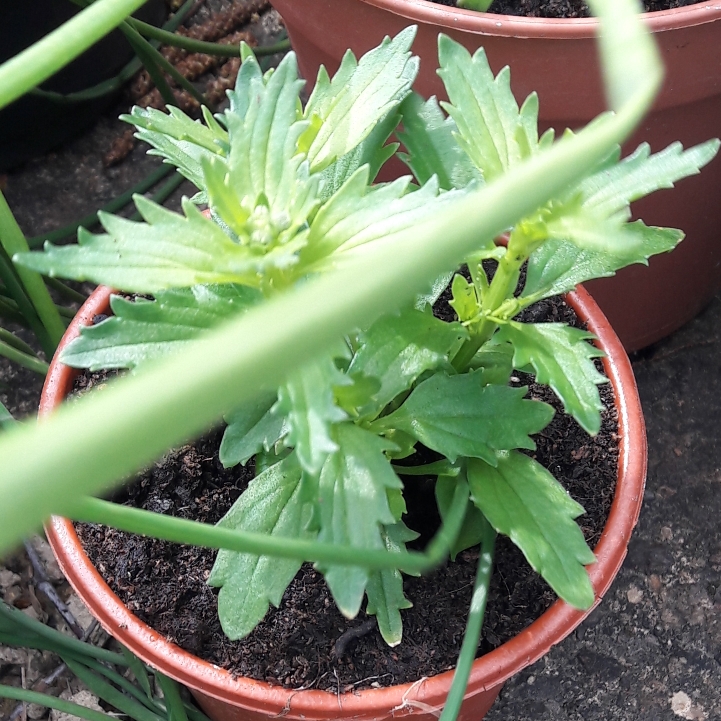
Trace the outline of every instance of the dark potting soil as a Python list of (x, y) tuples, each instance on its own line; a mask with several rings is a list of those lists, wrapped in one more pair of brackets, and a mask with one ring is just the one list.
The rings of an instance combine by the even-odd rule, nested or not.
[[(460, 650), (476, 567), (477, 551), (469, 549), (424, 578), (405, 577), (405, 591), (414, 608), (403, 611), (403, 642), (392, 649), (381, 638), (373, 618), (362, 613), (355, 620), (346, 620), (337, 610), (321, 576), (306, 563), (284, 594), (279, 610), (272, 607), (262, 622), (245, 640), (231, 642), (224, 636), (217, 618), (217, 594), (206, 583), (216, 552), (142, 537), (92, 524), (78, 524), (77, 530), (87, 553), (115, 593), (140, 619), (183, 648), (236, 674), (295, 689), (314, 688), (335, 692), (409, 682), (453, 668)], [(531, 455), (550, 470), (587, 512), (578, 521), (591, 548), (598, 542), (612, 502), (618, 465), (617, 418), (610, 384), (599, 386), (606, 409), (600, 434), (592, 439), (563, 412), (553, 393), (545, 387), (531, 384), (528, 396), (549, 402), (558, 410), (551, 424), (536, 438), (537, 450)], [(252, 467), (223, 469), (217, 454), (222, 432), (219, 428), (195, 443), (172, 451), (142, 475), (115, 500), (148, 510), (213, 523), (219, 521), (253, 477)], [(540, 616), (556, 600), (555, 594), (528, 565), (520, 552), (506, 537), (499, 537), (479, 656), (507, 641)], [(428, 515), (426, 500), (435, 508), (432, 479), (404, 478), (408, 508), (407, 525), (430, 536), (438, 520), (434, 510)], [(572, 310), (558, 300), (541, 302), (527, 311), (526, 320), (578, 323)], [(108, 374), (87, 373), (78, 377), (77, 391), (103, 383)], [(530, 378), (516, 374), (516, 384), (528, 384)]]
[[(592, 16), (587, 5), (583, 0), (494, 0), (487, 12), (498, 14), (516, 16), (556, 18), (583, 18)], [(666, 10), (698, 4), (704, 0), (644, 0), (644, 5), (647, 12)], [(430, 0), (435, 3), (452, 7), (457, 7), (457, 0)]]

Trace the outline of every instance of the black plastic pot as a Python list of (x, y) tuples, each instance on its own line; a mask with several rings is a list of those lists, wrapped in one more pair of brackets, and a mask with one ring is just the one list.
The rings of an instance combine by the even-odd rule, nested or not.
[[(0, 171), (6, 170), (28, 159), (46, 152), (83, 132), (113, 101), (115, 96), (111, 94), (91, 100), (69, 104), (61, 104), (42, 97), (27, 95), (0, 111)], [(9, 59), (56, 28), (80, 10), (68, 0), (34, 0), (30, 3), (16, 0), (6, 0), (0, 4), (0, 62)], [(43, 84), (42, 89), (65, 94), (81, 91), (115, 76), (134, 54), (123, 35), (117, 30), (101, 40)], [(162, 23), (167, 12), (164, 0), (150, 0), (135, 14), (139, 19), (156, 24)]]

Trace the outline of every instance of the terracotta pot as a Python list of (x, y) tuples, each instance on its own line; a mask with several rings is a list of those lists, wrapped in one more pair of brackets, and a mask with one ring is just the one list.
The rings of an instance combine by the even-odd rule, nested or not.
[[(339, 695), (316, 690), (292, 691), (245, 678), (234, 678), (229, 672), (207, 663), (168, 642), (130, 613), (104, 582), (83, 551), (70, 521), (55, 517), (45, 529), (59, 563), (69, 581), (103, 627), (147, 663), (189, 687), (202, 708), (214, 721), (250, 721), (280, 717), (293, 721), (349, 718), (367, 721), (410, 715), (418, 721), (435, 721), (448, 693), (453, 672), (447, 672), (415, 683)], [(598, 562), (589, 569), (598, 604), (608, 589), (625, 556), (629, 539), (639, 514), (646, 475), (646, 440), (643, 416), (630, 363), (616, 335), (590, 296), (581, 287), (567, 299), (598, 339), (598, 345), (606, 351), (605, 370), (614, 388), (619, 420), (620, 456), (616, 493), (606, 527), (595, 552)], [(545, 654), (551, 647), (566, 637), (587, 615), (559, 600), (521, 634), (474, 663), (460, 721), (477, 721), (487, 712), (498, 694), (504, 681)], [(65, 399), (77, 371), (59, 363), (56, 356), (51, 365), (41, 400), (40, 415), (46, 416)], [(107, 312), (110, 290), (100, 287), (86, 302), (64, 336), (60, 349), (79, 333), (79, 327), (91, 323), (94, 314)]]
[[(558, 130), (581, 127), (605, 108), (594, 37), (599, 23), (594, 19), (556, 19), (511, 17), (456, 9), (421, 0), (271, 0), (284, 19), (304, 77), (313, 81), (321, 62), (334, 72), (347, 47), (360, 55), (378, 44), (385, 35), (393, 35), (412, 23), (420, 28), (412, 51), (421, 58), (421, 70), (414, 89), (425, 96), (445, 94), (437, 72), (437, 33), (446, 33), (472, 51), (483, 45), (494, 73), (510, 64), (513, 90), (520, 101), (536, 90), (540, 99), (540, 126)], [(672, 255), (652, 258), (648, 268), (638, 265), (622, 270), (616, 277), (591, 282), (588, 287), (629, 351), (637, 350), (669, 334), (697, 314), (721, 288), (721, 241), (717, 235), (721, 223), (721, 156), (704, 169), (701, 176), (682, 180), (676, 189), (661, 191), (633, 206), (635, 214), (649, 224), (683, 229), (688, 237)], [(645, 14), (647, 25), (654, 32), (666, 62), (667, 76), (656, 105), (625, 149), (629, 152), (644, 140), (657, 152), (678, 139), (686, 147), (721, 135), (721, 2), (710, 0), (694, 6)], [(390, 171), (396, 175), (410, 172), (398, 162)]]

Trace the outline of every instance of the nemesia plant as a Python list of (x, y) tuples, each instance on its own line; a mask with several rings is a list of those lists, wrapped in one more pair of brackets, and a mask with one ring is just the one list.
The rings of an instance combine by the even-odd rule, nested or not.
[[(594, 595), (584, 566), (595, 561), (574, 519), (584, 511), (545, 469), (520, 450), (535, 448), (532, 437), (549, 423), (554, 411), (547, 404), (524, 398), (527, 389), (508, 386), (514, 368), (529, 371), (555, 391), (565, 410), (591, 435), (600, 429), (600, 376), (592, 360), (600, 355), (587, 332), (556, 323), (523, 323), (514, 318), (530, 304), (675, 247), (683, 233), (630, 221), (630, 202), (697, 171), (715, 155), (719, 143), (712, 141), (685, 151), (677, 143), (652, 156), (645, 144), (623, 161), (616, 146), (580, 178), (510, 227), (507, 247), (497, 246), (492, 235), (479, 237), (465, 261), (470, 280), (459, 274), (438, 277), (431, 291), (400, 309), (348, 334), (327, 353), (294, 369), (280, 386), (264, 386), (254, 399), (229, 411), (219, 457), (226, 466), (254, 461), (257, 475), (220, 523), (221, 528), (353, 548), (361, 564), (379, 550), (407, 556), (404, 545), (418, 535), (406, 526), (403, 490), (419, 473), (437, 475), (435, 498), (451, 553), (482, 544), (479, 578), (487, 584), (495, 533), (508, 535), (559, 596), (578, 608), (590, 608)], [(242, 47), (243, 64), (226, 113), (196, 122), (172, 107), (168, 114), (136, 108), (125, 119), (138, 127), (138, 136), (198, 187), (179, 215), (138, 196), (135, 201), (144, 223), (103, 215), (104, 235), (79, 231), (79, 244), (16, 255), (15, 261), (41, 273), (97, 282), (153, 299), (112, 298), (113, 317), (88, 329), (63, 353), (62, 361), (76, 367), (137, 369), (192, 342), (199, 334), (323, 274), (345, 267), (425, 222), (551, 147), (554, 133), (537, 136), (538, 98), (531, 94), (519, 108), (511, 92), (508, 67), (494, 77), (481, 49), (473, 56), (448, 37), (439, 36), (439, 66), (450, 102), (425, 101), (411, 92), (418, 61), (409, 54), (415, 30), (410, 27), (357, 60), (349, 51), (333, 79), (322, 69), (305, 109), (293, 53), (264, 75), (249, 47)], [(208, 583), (219, 588), (219, 615), (230, 638), (245, 637), (281, 597), (303, 560), (227, 549), (220, 551)], [(390, 646), (402, 641), (402, 609), (407, 608), (400, 569), (317, 561), (341, 613), (354, 618), (364, 601)], [(405, 160), (415, 176), (373, 185), (377, 172), (399, 147), (388, 140), (401, 121)], [(449, 281), (457, 322), (435, 319), (430, 308)], [(439, 461), (409, 467), (420, 444), (437, 453)], [(128, 510), (148, 535), (157, 530), (153, 514)], [(528, 264), (523, 292), (514, 296), (523, 265)], [(101, 501), (92, 520), (111, 520)], [(487, 259), (498, 262), (492, 280), (482, 265)], [(208, 205), (209, 218), (197, 206)]]

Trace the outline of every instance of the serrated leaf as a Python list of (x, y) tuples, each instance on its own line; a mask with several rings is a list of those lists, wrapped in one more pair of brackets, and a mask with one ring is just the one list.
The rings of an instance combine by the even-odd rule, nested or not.
[(340, 68), (331, 81), (324, 69), (319, 73), (316, 85), (305, 109), (304, 119), (317, 118), (322, 122), (311, 122), (304, 137), (300, 139), (299, 147), (306, 148), (312, 171), (318, 172), (352, 150), (368, 137), (378, 123), (396, 108), (409, 92), (418, 70), (418, 59), (411, 56), (409, 50), (416, 32), (415, 27), (408, 27), (392, 39), (386, 37), (381, 44), (367, 53), (358, 62), (349, 50), (344, 56)]
[(481, 309), (478, 296), (475, 289), (474, 285), (468, 282), (465, 277), (458, 273), (453, 278), (451, 289), (452, 298), (449, 303), (456, 313), (460, 321), (464, 322), (475, 318), (479, 313)]
[(458, 131), (458, 143), (482, 173), (485, 180), (489, 181), (499, 176), (529, 155), (537, 152), (537, 102), (529, 99), (521, 112), (510, 88), (510, 72), (507, 66), (494, 78), (483, 49), (479, 49), (472, 58), (466, 49), (445, 35), (439, 35), (439, 68), (438, 72), (444, 83), (450, 102), (441, 104), (456, 124)]
[(583, 250), (574, 244), (563, 240), (549, 239), (533, 252), (529, 258), (526, 282), (521, 297), (530, 302), (572, 291), (577, 284), (591, 279), (612, 276), (619, 269), (633, 263), (647, 264), (648, 258), (653, 255), (671, 250), (683, 239), (683, 233), (677, 230), (645, 226), (640, 220), (626, 225), (626, 232), (633, 233), (640, 239), (635, 256), (631, 258), (622, 258), (618, 256), (611, 256), (591, 250)]
[(351, 382), (350, 384), (341, 386), (335, 386), (334, 391), (338, 405), (350, 415), (356, 417), (358, 416), (358, 409), (368, 405), (381, 388), (380, 380), (374, 377), (368, 376), (360, 372), (353, 372), (346, 375)]
[(678, 180), (698, 173), (700, 169), (714, 158), (719, 148), (719, 140), (711, 140), (684, 151), (681, 143), (677, 142), (671, 144), (661, 152), (651, 155), (649, 145), (645, 143), (641, 144), (633, 154), (610, 166), (603, 167), (580, 183), (577, 189), (582, 194), (584, 206), (593, 207), (599, 213), (607, 217), (622, 212), (626, 215), (630, 203), (662, 188), (672, 188)]
[[(411, 608), (413, 604), (406, 598), (403, 592), (403, 581), (401, 573), (396, 569), (387, 569), (371, 573), (367, 584), (366, 591), (368, 600), (366, 610), (367, 614), (376, 616), (379, 629), (383, 638), (389, 646), (394, 647), (402, 641), (402, 621), (400, 610)], [(387, 551), (399, 553), (405, 551), (405, 543), (416, 539), (419, 535), (407, 528), (404, 523), (400, 522), (391, 526), (386, 527), (380, 531)]]
[(302, 469), (313, 476), (318, 474), (326, 461), (328, 455), (334, 453), (338, 448), (332, 437), (332, 425), (347, 419), (346, 413), (335, 404), (333, 386), (343, 384), (345, 380), (343, 375), (336, 368), (332, 358), (328, 357), (315, 362), (307, 364), (291, 375), (285, 385), (281, 387), (277, 404), (274, 408), (277, 415), (286, 417), (288, 432), (286, 438), (286, 445), (294, 447)]
[(78, 233), (79, 244), (59, 247), (46, 243), (44, 253), (23, 253), (16, 256), (19, 263), (53, 277), (57, 275), (78, 280), (89, 280), (131, 292), (154, 293), (164, 289), (216, 283), (235, 283), (257, 287), (262, 272), (273, 267), (285, 267), (295, 263), (294, 247), (284, 246), (264, 254), (253, 253), (249, 248), (233, 242), (217, 224), (203, 216), (190, 201), (183, 201), (184, 216), (170, 211), (141, 196), (135, 196), (135, 204), (147, 223), (140, 223), (104, 213), (98, 215), (108, 233), (104, 235), (93, 235), (81, 228)]
[(260, 396), (255, 402), (236, 410), (225, 418), (227, 426), (224, 432), (219, 451), (219, 459), (225, 468), (240, 464), (245, 465), (248, 460), (256, 454), (264, 451), (268, 452), (287, 432), (285, 418), (271, 409), (277, 398), (276, 394)]
[[(363, 549), (379, 549), (385, 546), (380, 526), (394, 524), (395, 520), (388, 504), (387, 490), (403, 487), (383, 452), (389, 444), (374, 434), (351, 423), (342, 423), (334, 427), (334, 439), (339, 450), (329, 456), (320, 474), (318, 506), (320, 510), (321, 529), (318, 537), (319, 541), (348, 545), (358, 548), (360, 559)], [(339, 609), (346, 617), (353, 618), (358, 612), (370, 573), (366, 568), (345, 566), (319, 566), (324, 576)]]
[(608, 381), (596, 368), (591, 359), (604, 356), (603, 352), (586, 341), (594, 338), (592, 333), (557, 323), (543, 323), (533, 324), (510, 322), (500, 327), (497, 339), (511, 343), (514, 350), (513, 363), (516, 368), (522, 368), (530, 364), (534, 368), (537, 381), (551, 387), (562, 402), (566, 413), (572, 415), (589, 434), (594, 435), (600, 430), (602, 405), (597, 385)]
[(471, 161), (469, 157), (461, 148), (454, 135), (457, 131), (456, 122), (451, 118), (444, 117), (435, 96), (426, 101), (416, 93), (411, 93), (403, 102), (401, 106), (403, 129), (397, 136), (409, 153), (398, 155), (413, 172), (419, 184), (424, 184), (435, 175), (438, 179), (440, 187), (445, 190), (465, 187), (474, 180), (480, 182), (482, 177)]
[(142, 298), (130, 301), (118, 296), (111, 296), (110, 304), (113, 316), (96, 325), (81, 328), (81, 334), (68, 345), (61, 355), (62, 362), (69, 366), (94, 370), (116, 368), (135, 368), (147, 361), (162, 357), (183, 348), (205, 330), (216, 326), (222, 321), (255, 305), (263, 298), (257, 290), (232, 284), (219, 285), (200, 285), (189, 288), (160, 291), (152, 301)]
[(203, 188), (203, 175), (200, 162), (215, 156), (225, 156), (228, 152), (228, 134), (216, 123), (205, 125), (200, 121), (194, 120), (177, 108), (170, 106), (167, 114), (152, 108), (142, 108), (135, 106), (129, 115), (121, 115), (120, 119), (136, 126), (138, 130), (134, 135), (139, 139), (148, 143), (153, 148), (147, 154), (161, 156), (164, 161), (176, 167), (181, 174), (199, 188)]
[[(277, 607), (286, 588), (301, 566), (302, 561), (220, 550), (208, 580), (209, 585), (220, 588), (218, 599), (218, 612), (224, 632), (232, 640), (247, 636), (264, 617), (271, 603)], [(238, 529), (292, 539), (305, 539), (313, 536), (305, 529), (309, 516), (309, 508), (299, 500), (300, 468), (289, 458), (270, 468), (253, 480), (218, 525), (223, 528)]]
[(272, 212), (287, 212), (295, 195), (306, 196), (310, 188), (317, 188), (318, 179), (310, 181), (307, 172), (304, 179), (298, 172), (304, 157), (297, 152), (297, 141), (307, 127), (307, 122), (298, 119), (298, 98), (304, 82), (298, 78), (297, 64), (293, 53), (288, 53), (268, 80), (257, 74), (251, 76), (235, 91), (237, 112), (232, 108), (226, 112), (225, 120), (229, 131), (230, 151), (228, 161), (228, 183), (239, 199), (249, 199), (251, 208), (255, 206), (262, 195), (266, 199)]
[(465, 374), (449, 376), (439, 372), (419, 384), (401, 406), (394, 412), (375, 421), (370, 427), (374, 430), (397, 429), (411, 435), (428, 447), (444, 455), (453, 463), (459, 456), (481, 458), (493, 465), (496, 461), (496, 451), (517, 448), (535, 449), (535, 444), (530, 435), (541, 431), (550, 421), (554, 412), (551, 406), (538, 401), (524, 399), (527, 389), (482, 384), (482, 371), (473, 371)]
[[(451, 561), (455, 561), (457, 554), (480, 543), (482, 539), (486, 521), (477, 506), (469, 498), (464, 519), (460, 531), (450, 548)], [(450, 508), (457, 484), (467, 484), (466, 477), (439, 476), (436, 481), (435, 490), (436, 501), (441, 520), (444, 520)]]
[(596, 561), (574, 519), (584, 512), (583, 508), (571, 498), (550, 473), (534, 460), (520, 453), (512, 451), (507, 453), (498, 453), (495, 468), (481, 460), (471, 459), (468, 464), (468, 480), (474, 502), (497, 531), (508, 536), (521, 550), (531, 566), (544, 578), (558, 595), (576, 608), (587, 609), (594, 603), (594, 593), (584, 566)]
[(436, 318), (432, 314), (408, 308), (399, 315), (382, 317), (359, 336), (359, 347), (354, 355), (348, 373), (359, 373), (379, 379), (380, 387), (369, 404), (359, 409), (360, 415), (374, 415), (401, 392), (409, 388), (416, 379), (425, 371), (440, 367), (448, 363), (451, 350), (461, 341), (468, 337), (467, 331), (458, 323), (447, 323)]
[(393, 156), (398, 147), (398, 143), (386, 143), (398, 125), (401, 116), (394, 111), (389, 113), (379, 121), (364, 140), (351, 150), (327, 167), (319, 174), (321, 182), (319, 196), (323, 202), (336, 193), (349, 178), (362, 166), (369, 165), (369, 183), (373, 182), (381, 168), (388, 159)]
[[(402, 177), (390, 183), (372, 187), (368, 185), (368, 167), (364, 166), (354, 173), (338, 192), (319, 209), (311, 224), (306, 248), (302, 251), (301, 260), (303, 267), (323, 268), (325, 263), (338, 263), (341, 255), (372, 242), (391, 242), (394, 234), (413, 226), (442, 211), (447, 204), (455, 202), (464, 191), (455, 191), (439, 194), (438, 181), (432, 180), (416, 191), (409, 192), (410, 177)], [(325, 261), (332, 254), (330, 261)]]

